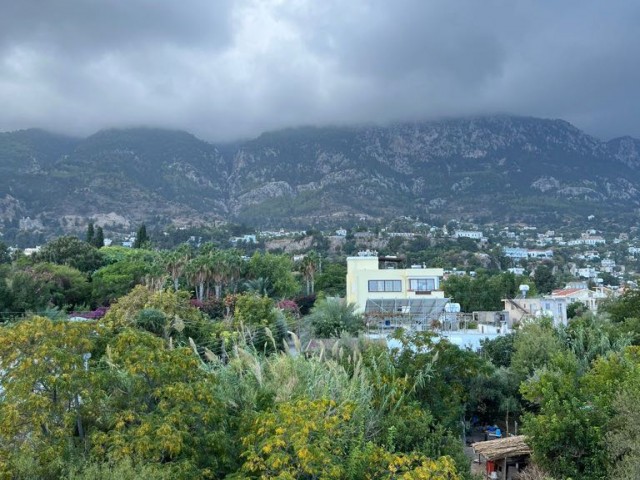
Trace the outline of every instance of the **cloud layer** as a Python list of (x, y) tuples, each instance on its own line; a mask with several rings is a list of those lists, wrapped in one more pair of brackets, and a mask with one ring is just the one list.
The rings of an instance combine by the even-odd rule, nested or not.
[(495, 113), (512, 113), (565, 119), (602, 138), (629, 134), (640, 138), (640, 62), (636, 61), (640, 44), (640, 2), (628, 0), (614, 2), (531, 0), (518, 2), (463, 0), (348, 0), (189, 0), (160, 2), (152, 0), (3, 0), (0, 18), (0, 131), (34, 126), (82, 136), (112, 126), (150, 125), (184, 129), (210, 140), (229, 140), (287, 126), (382, 122)]

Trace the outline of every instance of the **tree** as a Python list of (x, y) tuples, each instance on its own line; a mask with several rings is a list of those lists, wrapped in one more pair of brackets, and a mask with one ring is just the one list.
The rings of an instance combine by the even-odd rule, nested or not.
[(585, 304), (579, 301), (574, 301), (567, 306), (567, 318), (572, 319), (581, 316), (589, 311)]
[(5, 243), (1, 241), (0, 242), (0, 265), (5, 264), (10, 264), (11, 262), (11, 255), (9, 249)]
[(640, 383), (636, 377), (623, 386), (615, 396), (612, 406), (614, 411), (606, 438), (605, 443), (610, 461), (613, 466), (610, 478), (637, 478), (640, 471), (640, 410), (637, 406), (637, 402), (640, 395)]
[(174, 250), (165, 251), (162, 255), (165, 268), (169, 274), (175, 291), (178, 291), (179, 287), (180, 279), (184, 273), (190, 258), (190, 249), (187, 244), (183, 244)]
[(104, 233), (102, 227), (98, 226), (96, 230), (95, 236), (92, 242), (90, 243), (93, 245), (97, 248), (102, 248), (104, 245)]
[(483, 356), (492, 362), (495, 367), (509, 367), (511, 363), (516, 335), (515, 333), (508, 333), (510, 334), (498, 336), (493, 339), (484, 339), (480, 341), (481, 345), (481, 349)]
[(280, 350), (287, 335), (287, 329), (284, 323), (282, 316), (276, 308), (272, 299), (268, 297), (252, 294), (245, 293), (237, 296), (235, 303), (233, 321), (233, 326), (237, 329), (241, 330), (245, 336), (247, 343), (253, 345), (260, 351), (265, 351), (270, 352), (274, 350)]
[(640, 318), (640, 290), (636, 289), (631, 289), (626, 291), (620, 298), (608, 301), (602, 305), (602, 310), (609, 314), (613, 322), (621, 323), (630, 318)]
[(202, 255), (202, 254), (190, 260), (186, 266), (186, 273), (189, 283), (195, 288), (196, 298), (198, 301), (203, 302), (207, 296), (207, 290), (209, 281), (211, 280), (212, 266), (207, 255)]
[(348, 403), (341, 404), (329, 399), (310, 400), (302, 399), (278, 404), (274, 410), (260, 413), (254, 421), (249, 432), (242, 439), (244, 463), (240, 471), (244, 478), (304, 478), (359, 479), (364, 478), (395, 479), (455, 480), (459, 478), (451, 458), (443, 457), (433, 460), (416, 453), (410, 454), (392, 453), (377, 445), (362, 442), (357, 423), (352, 420), (355, 416), (356, 405)]
[(142, 224), (139, 228), (137, 232), (133, 247), (134, 248), (138, 249), (142, 248), (146, 248), (150, 241), (147, 232), (145, 224)]
[(267, 280), (273, 289), (273, 295), (278, 298), (285, 298), (290, 297), (298, 291), (299, 286), (294, 277), (292, 272), (293, 268), (293, 262), (289, 257), (282, 255), (277, 255), (268, 253), (262, 254), (256, 252), (251, 258), (248, 265), (248, 272), (250, 277), (254, 279), (263, 278)]
[(90, 244), (94, 244), (94, 236), (95, 234), (94, 225), (91, 221), (87, 226), (86, 240), (85, 238), (86, 243)]
[(306, 283), (306, 295), (311, 295), (315, 293), (315, 277), (316, 271), (318, 267), (319, 257), (315, 251), (311, 251), (305, 255), (300, 263), (299, 267), (304, 279)]
[(224, 428), (224, 407), (216, 397), (210, 377), (201, 367), (201, 361), (189, 347), (172, 348), (153, 334), (125, 328), (110, 344), (105, 357), (105, 368), (100, 374), (100, 390), (104, 396), (101, 411), (91, 432), (91, 452), (95, 457), (120, 461), (130, 458), (142, 463), (163, 464), (163, 470), (173, 472), (173, 478), (220, 478), (229, 460), (228, 451), (232, 442)]
[(91, 287), (87, 280), (86, 276), (79, 271), (67, 266), (43, 262), (12, 271), (10, 278), (10, 288), (12, 299), (12, 310), (16, 312), (41, 311), (49, 306), (71, 309), (77, 305), (86, 304), (90, 302)]
[(328, 296), (335, 296), (344, 297), (346, 294), (346, 265), (339, 263), (327, 263), (323, 265), (322, 272), (317, 275), (315, 285), (316, 289)]
[(551, 267), (544, 264), (542, 264), (535, 268), (534, 275), (534, 279), (537, 291), (543, 294), (548, 294), (555, 288), (556, 284), (556, 280), (553, 274)]
[[(144, 251), (127, 249), (122, 248), (131, 252), (143, 252), (142, 256), (134, 254), (122, 257), (122, 259), (104, 267), (99, 270), (92, 275), (92, 297), (94, 303), (103, 305), (111, 303), (116, 299), (130, 292), (133, 287), (144, 282), (146, 276), (152, 273), (154, 269), (155, 263), (152, 256), (145, 255)], [(114, 247), (107, 247), (110, 249)]]
[(558, 334), (549, 321), (542, 320), (537, 322), (527, 324), (517, 332), (514, 342), (514, 351), (511, 357), (511, 366), (514, 372), (523, 380), (530, 376), (537, 369), (546, 366), (554, 356), (563, 350), (563, 346)]
[(12, 475), (20, 469), (19, 463), (25, 454), (32, 459), (31, 473), (22, 478), (58, 478), (63, 466), (63, 458), (68, 457), (70, 449), (75, 442), (82, 451), (87, 440), (87, 432), (91, 419), (98, 415), (92, 405), (89, 375), (86, 368), (87, 354), (95, 353), (95, 346), (92, 335), (101, 331), (98, 325), (86, 323), (54, 322), (42, 317), (35, 317), (0, 329), (0, 380), (3, 390), (0, 406), (0, 478), (17, 478)]
[(307, 318), (311, 325), (315, 335), (322, 338), (339, 337), (343, 331), (352, 334), (356, 334), (364, 328), (363, 317), (355, 312), (356, 305), (352, 303), (347, 303), (340, 299), (325, 299), (317, 302), (312, 309), (310, 314)]
[(95, 247), (72, 236), (62, 236), (44, 245), (40, 251), (33, 257), (37, 261), (44, 261), (72, 267), (86, 273), (91, 273), (103, 266), (105, 262), (104, 258), (101, 253)]

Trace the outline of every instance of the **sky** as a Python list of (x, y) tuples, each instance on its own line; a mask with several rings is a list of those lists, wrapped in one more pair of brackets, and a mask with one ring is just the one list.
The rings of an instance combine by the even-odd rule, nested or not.
[(35, 127), (75, 135), (88, 135), (102, 128), (148, 126), (187, 130), (206, 140), (221, 141), (252, 137), (264, 131), (303, 125), (342, 125), (398, 122), (502, 113), (564, 119), (603, 140), (628, 134), (640, 138), (640, 2), (636, 0), (516, 0), (0, 0), (0, 132)]

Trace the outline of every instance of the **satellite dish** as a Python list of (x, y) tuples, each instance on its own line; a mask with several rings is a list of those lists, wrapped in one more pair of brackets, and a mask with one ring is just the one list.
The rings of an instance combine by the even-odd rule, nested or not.
[(529, 286), (525, 284), (521, 284), (519, 287), (519, 289), (523, 298), (526, 298), (527, 292), (528, 292), (530, 288)]

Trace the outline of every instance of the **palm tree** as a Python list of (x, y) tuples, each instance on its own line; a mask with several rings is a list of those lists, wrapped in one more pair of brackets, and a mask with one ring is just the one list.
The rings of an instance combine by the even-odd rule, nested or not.
[(165, 267), (171, 278), (175, 291), (178, 291), (180, 278), (184, 273), (190, 258), (189, 245), (184, 244), (172, 251), (165, 252), (163, 258)]
[(246, 281), (244, 286), (247, 291), (251, 293), (255, 293), (264, 296), (270, 296), (273, 292), (273, 287), (270, 280), (264, 277), (259, 277), (254, 279)]
[(306, 282), (306, 291), (307, 295), (313, 294), (315, 290), (315, 274), (317, 269), (319, 257), (316, 251), (312, 251), (305, 255), (301, 262), (300, 267), (301, 272)]
[(362, 315), (356, 313), (356, 305), (352, 303), (347, 303), (343, 300), (330, 298), (317, 302), (308, 318), (313, 328), (315, 335), (322, 338), (337, 337), (344, 331), (352, 334), (356, 334), (364, 328), (364, 324)]
[(211, 278), (211, 263), (208, 256), (200, 255), (190, 260), (186, 267), (186, 272), (189, 282), (194, 286), (197, 300), (202, 302), (206, 297), (206, 288)]

